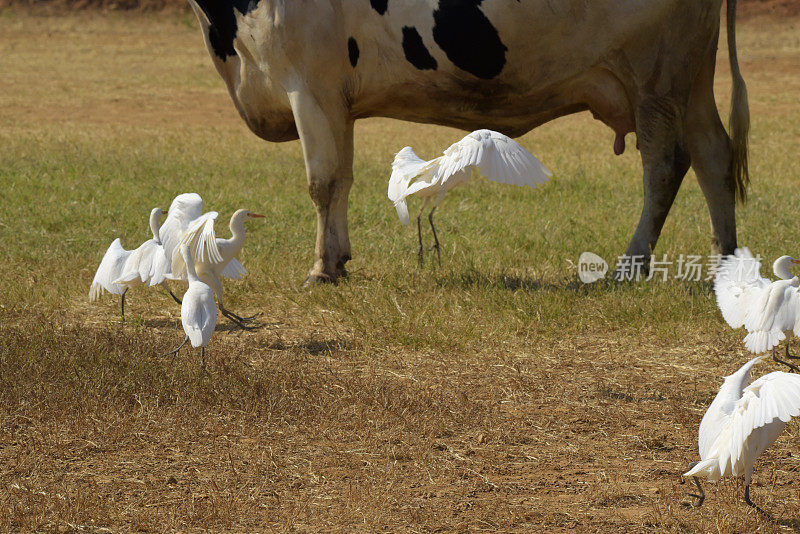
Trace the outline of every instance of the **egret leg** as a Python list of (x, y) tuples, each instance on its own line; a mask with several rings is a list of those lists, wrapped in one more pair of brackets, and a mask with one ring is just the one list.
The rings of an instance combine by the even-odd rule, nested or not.
[[(779, 359), (776, 355), (776, 351), (773, 349), (773, 360), (778, 363), (785, 365), (795, 372), (800, 374), (800, 367), (797, 366), (787, 361)], [(788, 343), (786, 346), (786, 359), (800, 359), (800, 357), (790, 356), (788, 349)]]
[(126, 294), (128, 290), (126, 287), (121, 296), (121, 312), (122, 322), (126, 321), (125, 320), (124, 310), (125, 308), (125, 302)]
[(748, 484), (745, 488), (745, 501), (748, 505), (752, 507), (758, 512), (766, 519), (773, 522), (773, 519), (770, 514), (769, 514), (754, 503), (750, 500), (749, 491), (750, 485)]
[(177, 354), (180, 350), (186, 343), (189, 339), (188, 335), (187, 335), (181, 344), (175, 349), (160, 356), (161, 358), (171, 355)]
[(205, 351), (205, 347), (201, 347), (202, 367), (202, 368), (205, 373), (206, 369)]
[(785, 357), (788, 359), (793, 359), (795, 360), (800, 359), (800, 356), (797, 356), (791, 355), (789, 351), (788, 340), (787, 341), (785, 348)]
[(692, 507), (699, 508), (703, 503), (705, 498), (705, 494), (699, 481), (698, 477), (692, 477), (693, 481), (696, 486), (698, 490), (698, 494), (690, 494), (690, 496), (694, 497), (696, 500)]
[(418, 240), (419, 244), (418, 251), (418, 257), (419, 267), (422, 268), (424, 263), (424, 252), (422, 239), (421, 232), (421, 211), (417, 218), (418, 228)]
[[(693, 481), (697, 488), (698, 492), (697, 494), (691, 493), (690, 496), (695, 498), (695, 503), (693, 503), (691, 507), (698, 508), (703, 504), (705, 498), (705, 494), (699, 481), (698, 477), (694, 476)], [(689, 464), (689, 471), (696, 466), (698, 462), (693, 462)]]
[(224, 316), (233, 322), (238, 326), (244, 330), (253, 330), (257, 329), (258, 325), (248, 325), (247, 322), (253, 322), (259, 314), (249, 317), (241, 317), (236, 314), (231, 312), (226, 309), (221, 305), (219, 305), (219, 309)]
[(177, 297), (171, 290), (172, 289), (167, 286), (167, 290), (170, 295), (173, 299), (178, 305), (182, 305), (182, 300)]
[(436, 207), (435, 205), (429, 214), (428, 218), (432, 231), (434, 238), (434, 244), (433, 248), (435, 249), (439, 266), (441, 266), (440, 250), (439, 243), (436, 231), (434, 226), (433, 219), (433, 215)]

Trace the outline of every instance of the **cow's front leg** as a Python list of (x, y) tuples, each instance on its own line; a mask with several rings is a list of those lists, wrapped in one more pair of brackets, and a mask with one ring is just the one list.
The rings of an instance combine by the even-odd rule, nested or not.
[(683, 110), (670, 99), (652, 97), (644, 99), (637, 110), (637, 138), (641, 153), (644, 171), (644, 201), (642, 211), (638, 225), (626, 252), (626, 260), (618, 265), (616, 275), (617, 279), (634, 279), (640, 274), (636, 271), (641, 268), (648, 269), (649, 259), (656, 244), (665, 221), (683, 179), (690, 166), (690, 160), (683, 133)]
[(353, 179), (352, 171), (353, 151), (353, 123), (339, 101), (340, 97), (332, 97), (329, 103), (306, 88), (288, 92), (297, 128), (303, 148), (310, 195), (317, 212), (315, 260), (306, 280), (307, 285), (322, 282), (336, 282), (345, 272), (344, 265), (350, 258), (350, 247), (347, 222), (348, 195)]

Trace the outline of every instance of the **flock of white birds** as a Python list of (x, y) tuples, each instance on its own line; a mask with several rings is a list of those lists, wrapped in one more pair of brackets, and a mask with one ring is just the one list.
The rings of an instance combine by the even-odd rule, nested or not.
[[(97, 270), (90, 288), (89, 298), (93, 303), (104, 291), (121, 296), (121, 313), (124, 321), (125, 294), (132, 287), (145, 284), (149, 287), (165, 284), (169, 280), (183, 280), (190, 284), (181, 301), (167, 286), (170, 295), (181, 305), (181, 320), (186, 337), (179, 347), (167, 354), (177, 353), (188, 340), (194, 348), (200, 347), (205, 369), (205, 348), (209, 343), (217, 322), (217, 305), (223, 314), (243, 329), (251, 329), (254, 317), (241, 317), (226, 309), (223, 304), (223, 293), (221, 278), (240, 279), (248, 273), (236, 256), (242, 251), (245, 235), (244, 223), (247, 218), (263, 218), (264, 216), (241, 209), (234, 213), (230, 220), (231, 239), (217, 239), (213, 227), (219, 213), (213, 211), (202, 214), (203, 200), (197, 193), (186, 193), (177, 196), (172, 202), (168, 212), (156, 207), (151, 212), (149, 221), (153, 237), (134, 250), (125, 250), (117, 237), (107, 250)], [(163, 214), (167, 216), (162, 226), (160, 220)]]
[[(702, 476), (713, 482), (727, 476), (745, 478), (745, 502), (769, 519), (770, 515), (752, 502), (749, 491), (756, 458), (777, 439), (787, 422), (800, 414), (800, 375), (776, 371), (750, 382), (750, 370), (772, 350), (772, 359), (788, 366), (792, 371), (800, 372), (800, 368), (776, 355), (774, 350), (786, 337), (786, 332), (800, 333), (800, 279), (790, 273), (790, 267), (800, 261), (789, 256), (782, 256), (773, 263), (773, 272), (779, 279), (774, 281), (761, 276), (761, 264), (747, 248), (739, 248), (734, 254), (723, 258), (717, 268), (714, 287), (718, 305), (726, 322), (733, 328), (743, 327), (749, 332), (744, 339), (745, 348), (758, 355), (725, 379), (723, 385), (701, 421), (698, 438), (700, 461), (693, 463), (684, 475), (692, 477), (698, 489), (695, 506), (703, 504), (704, 493), (696, 476)], [(785, 354), (787, 359), (799, 359), (790, 355), (787, 344)]]
[[(750, 382), (750, 370), (772, 349), (774, 359), (800, 373), (800, 367), (777, 357), (774, 350), (790, 331), (800, 336), (800, 280), (790, 272), (791, 265), (800, 261), (784, 255), (773, 263), (776, 282), (760, 276), (761, 265), (745, 247), (722, 259), (718, 267), (714, 286), (718, 304), (725, 320), (733, 328), (743, 327), (749, 332), (744, 339), (745, 348), (758, 355), (727, 378), (703, 417), (699, 429), (699, 458), (683, 476), (692, 477), (697, 487), (695, 507), (702, 504), (705, 496), (697, 476), (713, 481), (728, 476), (745, 478), (745, 501), (766, 517), (770, 516), (750, 500), (749, 488), (756, 458), (775, 441), (790, 418), (800, 415), (800, 375), (777, 371)], [(166, 288), (181, 307), (181, 319), (186, 338), (172, 353), (177, 353), (188, 340), (193, 347), (201, 347), (205, 369), (205, 351), (217, 323), (217, 309), (244, 330), (253, 328), (254, 317), (242, 317), (224, 308), (221, 278), (239, 279), (248, 273), (236, 258), (243, 246), (245, 234), (244, 223), (247, 218), (264, 216), (238, 209), (230, 220), (231, 239), (218, 239), (213, 231), (217, 212), (202, 213), (202, 198), (193, 192), (176, 196), (167, 212), (155, 207), (149, 216), (153, 237), (133, 251), (125, 250), (117, 238), (106, 251), (88, 293), (92, 302), (104, 291), (120, 295), (123, 320), (126, 291), (135, 285), (157, 286), (172, 280), (189, 281), (182, 301)], [(440, 157), (425, 162), (408, 146), (399, 151), (393, 161), (388, 193), (403, 224), (409, 224), (407, 198), (412, 195), (424, 198), (417, 220), (420, 266), (423, 261), (421, 217), (431, 198), (434, 202), (428, 217), (434, 239), (434, 248), (439, 255), (439, 242), (433, 222), (433, 213), (448, 191), (478, 175), (500, 183), (535, 187), (546, 182), (551, 173), (530, 153), (509, 137), (490, 130), (476, 130), (451, 146)], [(786, 347), (786, 359), (799, 359), (791, 355)], [(163, 213), (167, 215), (163, 225), (158, 224)]]

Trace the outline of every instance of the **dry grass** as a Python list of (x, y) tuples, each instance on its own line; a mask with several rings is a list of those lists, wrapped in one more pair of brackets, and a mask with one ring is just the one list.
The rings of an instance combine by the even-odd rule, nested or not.
[[(702, 510), (687, 509), (680, 474), (696, 454), (696, 427), (722, 376), (746, 360), (738, 332), (731, 332), (720, 319), (706, 284), (683, 282), (581, 287), (569, 262), (588, 248), (609, 259), (623, 250), (638, 217), (641, 195), (640, 169), (635, 150), (614, 159), (611, 133), (582, 115), (559, 120), (522, 139), (556, 174), (552, 183), (536, 192), (477, 183), (447, 201), (437, 213), (444, 249), (442, 269), (416, 269), (414, 231), (400, 226), (385, 196), (386, 165), (395, 149), (409, 143), (430, 156), (459, 136), (454, 130), (375, 119), (359, 123), (351, 220), (355, 254), (350, 280), (337, 287), (299, 288), (310, 259), (314, 225), (298, 143), (276, 145), (259, 142), (242, 125), (206, 56), (196, 24), (189, 16), (107, 15), (46, 17), (0, 11), (0, 147), (0, 280), (0, 531), (417, 531), (746, 532), (797, 529), (799, 453), (794, 425), (758, 463), (753, 497), (785, 522), (766, 526), (741, 501), (742, 488), (731, 482), (712, 487)], [(104, 247), (118, 235), (129, 248), (146, 237), (146, 214), (155, 203), (166, 206), (174, 194), (191, 188), (225, 216), (241, 205), (269, 214), (268, 225), (251, 225), (243, 258), (252, 276), (225, 289), (235, 310), (265, 312), (265, 328), (240, 335), (221, 323), (209, 349), (209, 374), (202, 374), (197, 353), (157, 358), (180, 341), (177, 309), (162, 293), (139, 290), (129, 296), (128, 323), (119, 325), (114, 298), (89, 307), (85, 294)], [(741, 241), (771, 258), (790, 251), (797, 218), (796, 158), (800, 150), (800, 44), (797, 21), (761, 21), (741, 26), (740, 51), (751, 92), (754, 185), (749, 205), (740, 212)], [(708, 247), (708, 212), (692, 176), (684, 184), (659, 246), (659, 254), (706, 254)], [(718, 91), (724, 109), (730, 85), (722, 53)]]

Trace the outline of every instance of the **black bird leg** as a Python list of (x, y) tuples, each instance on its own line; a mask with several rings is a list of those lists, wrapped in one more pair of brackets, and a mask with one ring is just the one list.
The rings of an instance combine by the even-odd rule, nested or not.
[(222, 305), (219, 305), (219, 309), (224, 316), (233, 322), (238, 326), (244, 330), (253, 330), (257, 329), (257, 325), (248, 325), (247, 322), (253, 322), (260, 313), (253, 316), (247, 317), (241, 317), (238, 315), (225, 309)]
[(791, 359), (796, 360), (800, 359), (800, 356), (794, 356), (789, 353), (789, 344), (788, 340), (787, 340), (785, 348), (785, 356), (787, 359)]
[(441, 266), (440, 250), (439, 243), (436, 231), (434, 225), (433, 220), (433, 216), (436, 206), (435, 205), (429, 214), (428, 218), (433, 233), (434, 239), (434, 244), (433, 248), (435, 249), (439, 266)]
[(126, 287), (123, 292), (121, 296), (121, 313), (122, 321), (124, 324), (125, 318), (124, 312), (125, 306), (125, 299), (128, 288)]
[[(776, 355), (775, 349), (773, 347), (773, 360), (778, 363), (785, 365), (790, 368), (790, 370), (800, 374), (800, 367), (797, 366), (787, 361), (779, 359)], [(786, 359), (800, 359), (800, 357), (792, 356), (789, 353), (788, 344), (787, 342), (786, 349)]]
[[(699, 481), (698, 477), (694, 476), (693, 475), (692, 479), (698, 490), (698, 494), (691, 493), (690, 496), (696, 499), (691, 507), (698, 508), (703, 504), (705, 498), (705, 494)], [(696, 466), (698, 462), (692, 462), (689, 466), (690, 471)]]
[(421, 232), (421, 215), (422, 215), (421, 211), (417, 218), (418, 228), (418, 242), (419, 240), (418, 257), (419, 267), (422, 268), (424, 263), (424, 252), (422, 239)]
[(189, 339), (188, 335), (187, 335), (181, 344), (175, 349), (160, 356), (161, 358), (171, 355), (177, 354), (180, 350), (186, 343)]
[(182, 300), (177, 297), (171, 290), (172, 289), (167, 286), (167, 290), (173, 299), (178, 305), (182, 305)]
[(692, 507), (699, 508), (703, 503), (705, 498), (705, 494), (703, 490), (699, 481), (698, 477), (694, 476), (693, 481), (696, 486), (698, 490), (697, 494), (692, 493), (690, 496), (694, 497), (696, 500)]
[(748, 484), (745, 488), (745, 502), (752, 507), (758, 512), (766, 519), (771, 522), (774, 521), (771, 515), (762, 509), (757, 505), (750, 500), (749, 491), (750, 485)]

